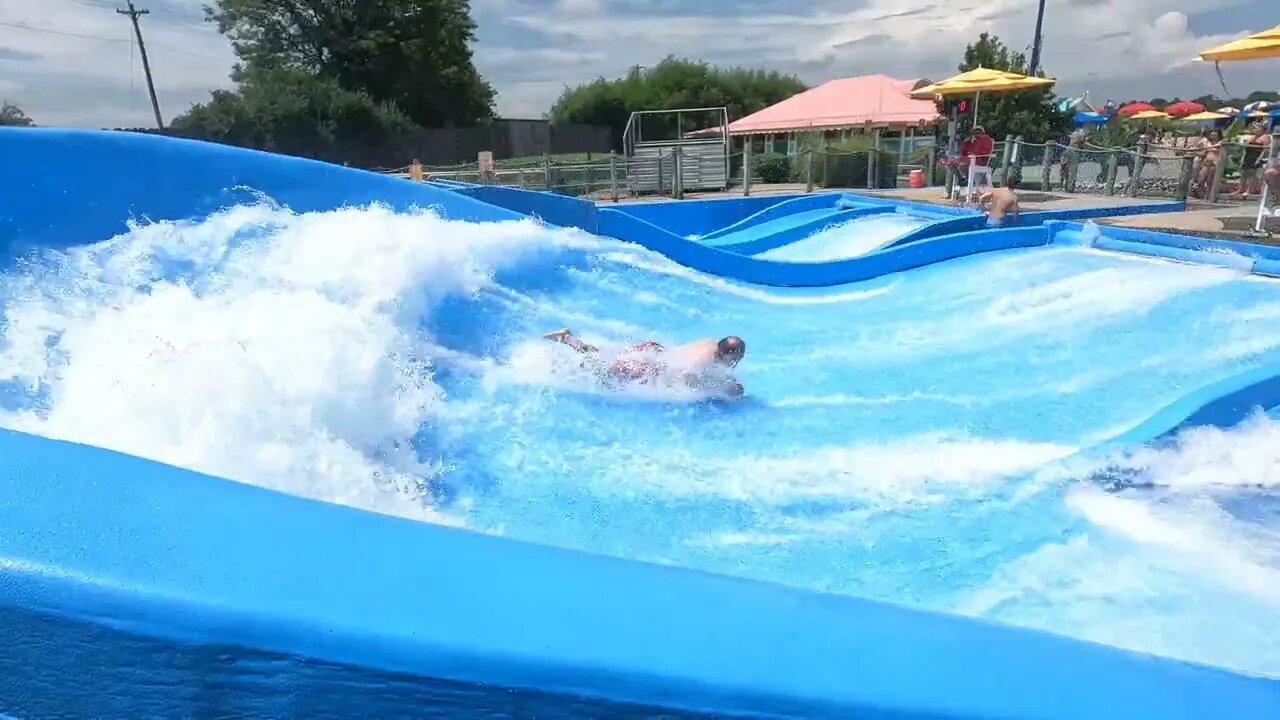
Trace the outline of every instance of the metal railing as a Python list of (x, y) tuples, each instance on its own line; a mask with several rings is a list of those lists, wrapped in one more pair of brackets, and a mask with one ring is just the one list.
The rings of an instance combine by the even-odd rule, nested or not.
[[(1219, 146), (1218, 163), (1206, 163), (1203, 150), (1144, 142), (1128, 147), (1102, 147), (1090, 144), (1068, 145), (1056, 142), (1037, 143), (1016, 138), (996, 143), (991, 159), (992, 179), (1000, 185), (1016, 174), (1022, 188), (1069, 194), (1147, 198), (1200, 199), (1214, 204), (1241, 200), (1241, 185), (1252, 195), (1259, 191), (1242, 162), (1247, 146), (1227, 141)], [(601, 200), (619, 200), (644, 196), (683, 197), (699, 171), (697, 160), (677, 146), (650, 156), (627, 158), (614, 153), (598, 158), (541, 158), (496, 162), (491, 169), (483, 169), (476, 163), (442, 166), (412, 166), (389, 171), (426, 180), (451, 180), (543, 190)], [(794, 155), (755, 152), (749, 145), (729, 155), (727, 189), (747, 195), (760, 185), (803, 185), (805, 189), (884, 189), (904, 186), (912, 170), (920, 172), (925, 187), (942, 185), (949, 195), (954, 184), (963, 180), (940, 159), (936, 147), (847, 150), (835, 146), (803, 147)]]

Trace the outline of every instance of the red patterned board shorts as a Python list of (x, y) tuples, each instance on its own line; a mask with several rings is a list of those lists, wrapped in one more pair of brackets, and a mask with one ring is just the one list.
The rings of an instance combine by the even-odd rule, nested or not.
[[(633, 382), (656, 378), (662, 370), (661, 365), (652, 358), (644, 358), (618, 359), (611, 364), (609, 371), (610, 376), (618, 380)], [(633, 352), (644, 351), (653, 351), (662, 352), (665, 348), (660, 344), (653, 341), (645, 341), (631, 346), (628, 350)]]

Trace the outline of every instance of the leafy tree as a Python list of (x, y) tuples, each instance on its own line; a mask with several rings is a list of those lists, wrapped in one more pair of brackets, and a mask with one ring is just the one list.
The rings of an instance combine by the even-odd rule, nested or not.
[[(1060, 112), (1056, 107), (1054, 92), (1047, 88), (1036, 88), (1022, 91), (983, 94), (978, 104), (979, 116), (977, 121), (993, 138), (1002, 139), (1007, 135), (1022, 135), (1027, 141), (1043, 141), (1057, 137), (1070, 128), (1071, 114)], [(1012, 51), (995, 36), (983, 31), (976, 42), (967, 45), (959, 70), (963, 72), (981, 67), (1025, 74), (1027, 70), (1027, 57), (1022, 53)], [(954, 103), (965, 100), (972, 104), (973, 98), (953, 98), (943, 101), (940, 111), (948, 116)], [(973, 126), (973, 117), (971, 113), (959, 117), (963, 133)]]
[(1194, 98), (1193, 101), (1203, 106), (1210, 111), (1215, 110), (1226, 105), (1224, 101), (1212, 94), (1208, 94)]
[(374, 101), (397, 104), (414, 122), (425, 127), (473, 123), (493, 116), (494, 89), (482, 79), (473, 64), (471, 46), (475, 31), (468, 0), (219, 0), (205, 8), (206, 16), (229, 38), (240, 61), (233, 76), (237, 81), (251, 71), (278, 69), (310, 74), (335, 81), (341, 89), (367, 93)]
[(25, 113), (19, 106), (8, 102), (3, 102), (0, 106), (0, 126), (29, 127), (35, 126), (35, 122), (29, 117)]
[[(726, 106), (731, 121), (758, 111), (805, 90), (805, 85), (794, 76), (759, 69), (711, 67), (708, 63), (668, 57), (646, 71), (635, 67), (623, 78), (609, 79), (601, 78), (564, 90), (548, 113), (552, 121), (584, 123), (611, 127), (619, 137), (633, 111), (664, 110)], [(685, 131), (697, 128), (683, 127)]]
[(1280, 92), (1270, 91), (1254, 91), (1245, 98), (1241, 104), (1247, 104), (1260, 101), (1273, 102), (1280, 102)]
[(171, 122), (173, 132), (191, 137), (275, 152), (331, 160), (346, 159), (350, 147), (374, 147), (411, 129), (413, 122), (392, 104), (377, 102), (367, 94), (344, 89), (331, 79), (319, 78), (294, 69), (256, 69), (244, 71), (237, 91), (216, 90), (208, 103), (197, 105)]

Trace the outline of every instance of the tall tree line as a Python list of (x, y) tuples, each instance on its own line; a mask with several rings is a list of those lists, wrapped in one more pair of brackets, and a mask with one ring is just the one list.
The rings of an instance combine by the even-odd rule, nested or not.
[(238, 60), (232, 74), (236, 89), (214, 92), (208, 102), (197, 105), (171, 123), (174, 131), (211, 140), (268, 150), (321, 157), (337, 154), (345, 144), (374, 142), (419, 127), (474, 124), (492, 118), (495, 92), (474, 67), (471, 46), (476, 34), (467, 0), (219, 0), (205, 8), (206, 19), (229, 38)]

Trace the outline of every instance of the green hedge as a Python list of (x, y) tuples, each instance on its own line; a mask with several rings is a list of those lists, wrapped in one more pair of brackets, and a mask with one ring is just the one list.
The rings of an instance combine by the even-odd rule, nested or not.
[(791, 180), (793, 165), (792, 158), (778, 153), (765, 153), (755, 160), (754, 175), (759, 178), (762, 183), (774, 184), (787, 182)]
[[(873, 150), (856, 141), (850, 141), (839, 145), (814, 148), (813, 153), (813, 181), (816, 186), (835, 188), (867, 188), (868, 156)], [(803, 149), (800, 154), (789, 156), (778, 153), (765, 153), (753, 159), (753, 176), (763, 183), (803, 183), (807, 181), (808, 159)], [(881, 151), (878, 156), (877, 176), (874, 188), (892, 188), (897, 186), (898, 156), (893, 152)]]

